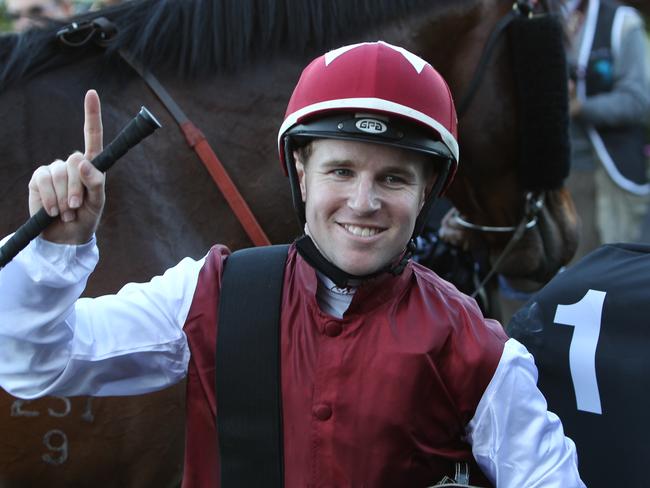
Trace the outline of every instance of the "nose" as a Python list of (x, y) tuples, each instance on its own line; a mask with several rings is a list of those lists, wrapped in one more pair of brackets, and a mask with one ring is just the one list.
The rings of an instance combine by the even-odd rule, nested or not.
[(362, 176), (356, 180), (353, 188), (348, 200), (348, 206), (354, 211), (362, 214), (367, 213), (371, 213), (379, 209), (381, 205), (378, 189), (375, 182), (372, 178), (364, 177)]

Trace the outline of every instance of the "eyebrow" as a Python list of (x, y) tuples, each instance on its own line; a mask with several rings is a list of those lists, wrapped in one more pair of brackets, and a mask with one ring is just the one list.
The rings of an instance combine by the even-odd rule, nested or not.
[[(391, 165), (382, 169), (382, 174), (395, 174), (404, 177), (416, 178), (418, 173), (415, 167), (406, 162), (398, 165)], [(348, 168), (354, 166), (355, 164), (351, 159), (331, 159), (322, 163), (322, 169), (326, 170), (339, 167)]]
[(383, 172), (388, 173), (394, 173), (399, 175), (417, 177), (417, 172), (412, 166), (408, 166), (404, 164), (397, 166), (391, 166), (384, 168)]
[(342, 166), (349, 166), (354, 165), (352, 161), (348, 159), (328, 159), (322, 163), (322, 166), (326, 167), (326, 168)]

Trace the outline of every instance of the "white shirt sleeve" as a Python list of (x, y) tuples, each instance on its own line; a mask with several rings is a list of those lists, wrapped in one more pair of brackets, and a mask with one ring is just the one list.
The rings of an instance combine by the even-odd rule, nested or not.
[(116, 294), (95, 298), (78, 298), (98, 260), (98, 253), (94, 238), (88, 244), (77, 246), (54, 244), (38, 238), (0, 271), (0, 386), (15, 397), (32, 398), (48, 395), (90, 395), (97, 396), (141, 394), (161, 389), (180, 381), (186, 374), (190, 354), (183, 329), (203, 262), (187, 259), (147, 283), (127, 285)]
[(532, 356), (522, 344), (510, 338), (506, 343), (498, 367), (479, 404), (474, 417), (468, 425), (468, 439), (472, 446), (473, 455), (486, 476), (497, 488), (572, 488), (585, 487), (578, 474), (575, 444), (565, 435), (559, 418), (547, 409), (547, 402), (536, 385), (538, 375)]

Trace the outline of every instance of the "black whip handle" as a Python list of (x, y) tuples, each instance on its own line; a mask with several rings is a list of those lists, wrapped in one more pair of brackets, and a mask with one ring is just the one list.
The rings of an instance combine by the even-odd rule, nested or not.
[[(123, 155), (161, 126), (155, 117), (143, 106), (140, 111), (104, 149), (90, 163), (104, 173)], [(8, 263), (49, 225), (55, 218), (48, 215), (43, 207), (38, 212), (29, 218), (0, 249), (0, 269)]]

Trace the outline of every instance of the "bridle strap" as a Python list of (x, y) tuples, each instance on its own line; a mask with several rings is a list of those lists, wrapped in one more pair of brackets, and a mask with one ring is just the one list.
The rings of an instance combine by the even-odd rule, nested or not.
[(470, 296), (475, 299), (478, 294), (484, 291), (484, 287), (495, 274), (499, 266), (523, 236), (527, 229), (527, 216), (524, 217), (517, 226), (516, 226), (512, 236), (492, 266), (487, 274), (476, 287), (475, 291)]
[[(477, 285), (471, 296), (475, 298), (478, 294), (484, 292), (485, 285), (496, 273), (499, 266), (520, 240), (526, 231), (536, 226), (538, 221), (537, 215), (544, 205), (543, 194), (534, 199), (533, 194), (529, 192), (526, 197), (526, 209), (522, 218), (516, 226), (491, 226), (476, 224), (469, 221), (462, 217), (458, 211), (452, 217), (457, 224), (469, 230), (484, 232), (513, 232), (512, 236), (487, 274)], [(457, 108), (459, 118), (467, 111), (484, 77), (487, 67), (496, 47), (497, 43), (512, 21), (519, 17), (531, 18), (538, 0), (516, 0), (513, 4), (511, 10), (502, 17), (492, 30), (489, 36), (476, 69), (467, 89), (461, 98)]]
[[(157, 97), (179, 126), (189, 146), (194, 149), (233, 212), (241, 224), (244, 230), (255, 246), (264, 246), (272, 244), (221, 162), (209, 144), (201, 130), (196, 127), (154, 75), (141, 64), (129, 53), (123, 49), (118, 51), (122, 59), (138, 74)], [(116, 25), (104, 17), (100, 17), (84, 23), (72, 23), (57, 32), (57, 38), (64, 44), (71, 47), (80, 47), (91, 42), (103, 47), (107, 46), (117, 33)]]
[[(456, 208), (452, 216), (455, 223), (466, 229), (475, 231), (501, 233), (515, 232), (518, 228), (520, 224), (513, 226), (492, 226), (473, 223), (464, 218)], [(531, 229), (537, 225), (537, 215), (544, 205), (544, 194), (534, 197), (532, 192), (528, 192), (526, 198), (524, 216), (525, 230)]]
[(501, 36), (512, 21), (521, 16), (531, 17), (536, 1), (532, 0), (527, 1), (517, 0), (513, 4), (511, 9), (499, 21), (492, 30), (484, 47), (476, 69), (468, 86), (462, 96), (457, 106), (457, 112), (459, 119), (465, 113), (472, 101), (483, 79), (489, 62), (496, 47), (497, 43)]
[(223, 165), (206, 139), (202, 131), (193, 124), (154, 75), (137, 61), (125, 50), (118, 50), (120, 55), (134, 71), (136, 71), (162, 103), (178, 124), (185, 137), (187, 143), (197, 154), (226, 200), (231, 209), (241, 224), (244, 230), (255, 246), (266, 246), (272, 244), (263, 230), (246, 202)]
[(513, 233), (507, 244), (501, 252), (487, 274), (476, 287), (470, 297), (475, 298), (478, 294), (483, 292), (484, 287), (497, 271), (499, 266), (516, 245), (522, 238), (526, 231), (536, 226), (538, 222), (538, 215), (544, 206), (544, 193), (536, 196), (530, 191), (526, 196), (524, 215), (517, 225), (504, 227), (496, 226), (487, 226), (472, 223), (466, 220), (456, 211), (452, 218), (459, 225), (470, 230), (485, 232), (511, 232)]
[[(465, 228), (485, 232), (492, 232), (503, 233), (514, 232), (518, 226), (488, 226), (479, 224), (475, 224), (465, 219), (456, 209), (455, 213), (452, 216), (456, 223)], [(526, 224), (526, 229), (533, 228), (537, 223), (537, 217), (533, 216)]]

